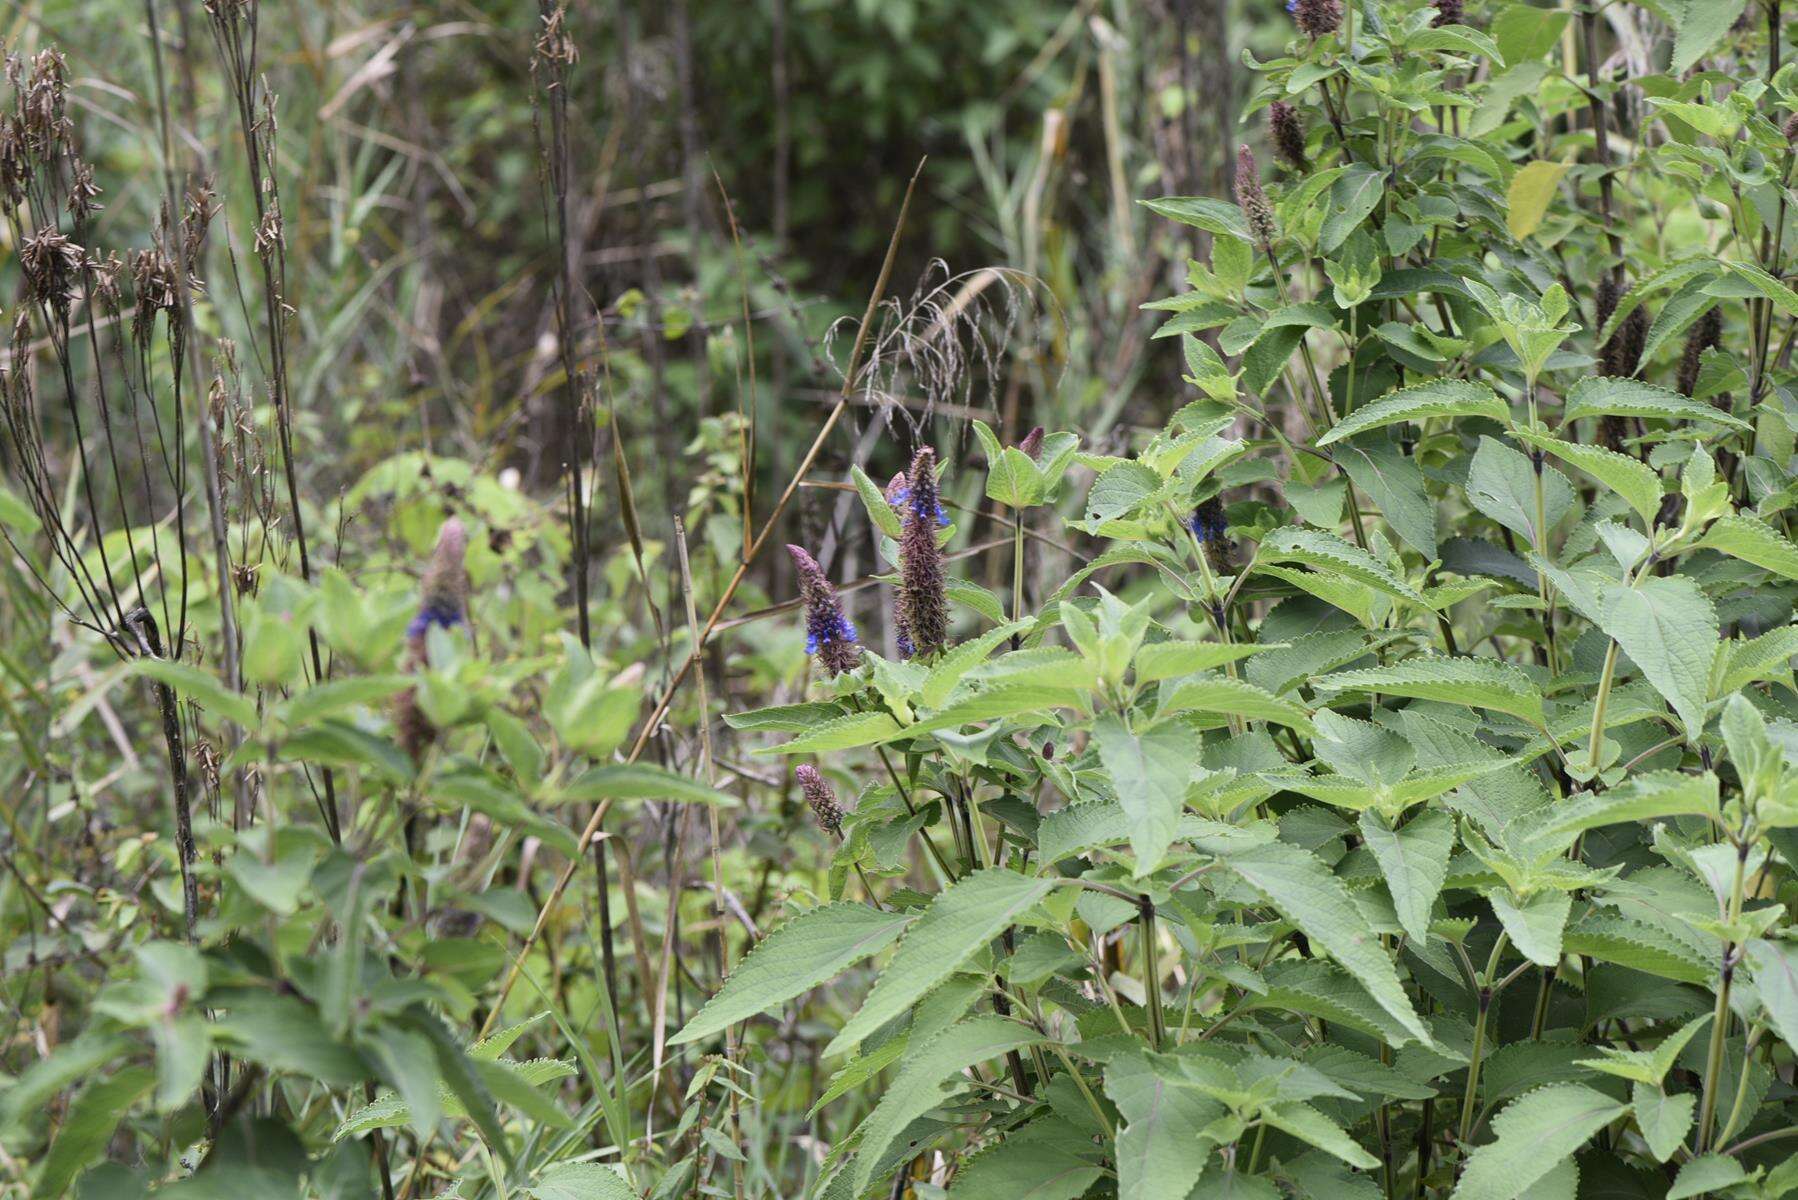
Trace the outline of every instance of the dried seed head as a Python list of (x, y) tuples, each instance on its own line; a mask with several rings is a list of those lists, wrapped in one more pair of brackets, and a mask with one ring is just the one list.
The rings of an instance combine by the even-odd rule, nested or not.
[(73, 297), (74, 281), (86, 261), (85, 251), (68, 237), (51, 227), (27, 235), (20, 244), (19, 255), (20, 267), (33, 299), (60, 312), (66, 312)]
[(1235, 199), (1245, 218), (1256, 241), (1265, 249), (1270, 249), (1278, 233), (1274, 211), (1262, 184), (1257, 163), (1249, 147), (1244, 145), (1239, 148), (1234, 185)]
[(161, 249), (133, 251), (130, 267), (135, 300), (133, 327), (134, 336), (142, 343), (149, 337), (157, 313), (166, 311), (173, 313), (178, 307), (178, 277), (176, 265)]
[(1705, 351), (1720, 345), (1722, 330), (1722, 314), (1720, 306), (1713, 306), (1693, 325), (1685, 344), (1678, 373), (1677, 390), (1690, 398), (1694, 394), (1702, 367), (1702, 357)]
[(814, 655), (831, 677), (854, 669), (861, 663), (861, 650), (855, 628), (847, 618), (834, 588), (815, 559), (801, 547), (789, 544), (787, 548), (796, 568), (806, 616), (807, 652)]
[(945, 577), (941, 550), (936, 537), (940, 511), (934, 451), (927, 447), (918, 450), (911, 465), (902, 513), (900, 592), (904, 627), (915, 653), (930, 654), (942, 649), (947, 642), (948, 620)]
[(1438, 11), (1432, 23), (1434, 27), (1463, 23), (1464, 19), (1463, 0), (1433, 0)]
[(1029, 432), (1018, 444), (1017, 448), (1024, 453), (1034, 461), (1040, 461), (1044, 436), (1044, 429), (1040, 425), (1032, 428)]
[(1339, 28), (1343, 16), (1340, 0), (1289, 0), (1288, 7), (1300, 29), (1311, 38), (1319, 38)]
[(1279, 158), (1296, 170), (1301, 171), (1308, 169), (1305, 133), (1295, 107), (1284, 100), (1275, 102), (1267, 109), (1271, 140)]
[(831, 835), (840, 836), (843, 811), (831, 787), (814, 766), (804, 764), (795, 768), (795, 775), (800, 784), (802, 793), (821, 827)]
[(1788, 142), (1798, 144), (1798, 113), (1793, 113), (1785, 122), (1782, 128), (1782, 133)]

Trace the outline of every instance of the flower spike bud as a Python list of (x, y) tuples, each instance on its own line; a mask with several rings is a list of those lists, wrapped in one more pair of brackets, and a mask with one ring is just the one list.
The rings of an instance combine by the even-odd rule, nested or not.
[(1271, 245), (1279, 233), (1273, 208), (1263, 187), (1257, 163), (1249, 147), (1244, 145), (1239, 148), (1234, 188), (1236, 200), (1257, 243), (1271, 254)]
[(830, 785), (813, 765), (805, 764), (795, 767), (795, 775), (800, 784), (802, 793), (821, 827), (830, 834), (840, 837), (843, 811)]

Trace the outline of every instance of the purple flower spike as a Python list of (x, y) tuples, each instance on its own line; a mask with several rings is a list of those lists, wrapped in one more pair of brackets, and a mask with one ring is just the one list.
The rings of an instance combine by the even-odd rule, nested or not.
[(787, 548), (798, 570), (801, 597), (806, 613), (807, 649), (832, 676), (853, 670), (860, 665), (861, 651), (855, 627), (847, 618), (834, 588), (815, 559), (803, 549), (789, 544)]
[(432, 554), (420, 581), (420, 607), (407, 629), (409, 650), (418, 666), (425, 663), (425, 640), (431, 627), (455, 628), (465, 623), (470, 586), (465, 559), (468, 538), (466, 528), (457, 517), (449, 517), (442, 526)]
[(916, 654), (927, 655), (940, 651), (947, 642), (948, 620), (945, 579), (941, 549), (936, 540), (937, 516), (941, 511), (935, 468), (935, 452), (928, 447), (917, 450), (910, 469), (902, 511), (900, 598), (904, 629)]

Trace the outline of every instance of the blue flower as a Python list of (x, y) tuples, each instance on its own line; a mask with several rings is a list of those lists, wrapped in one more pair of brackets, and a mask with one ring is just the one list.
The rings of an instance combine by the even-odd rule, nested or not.
[(859, 644), (858, 634), (852, 622), (839, 614), (825, 620), (808, 622), (806, 649), (808, 654), (817, 655), (823, 646), (835, 644)]
[(427, 603), (417, 613), (407, 628), (407, 635), (409, 639), (423, 638), (433, 625), (447, 629), (462, 625), (464, 618), (457, 608)]
[(1197, 505), (1187, 525), (1201, 545), (1224, 541), (1228, 524), (1220, 497), (1213, 496)]
[[(892, 490), (889, 494), (888, 499), (890, 504), (895, 510), (902, 511), (904, 506), (909, 502), (911, 493), (909, 486), (902, 485)], [(947, 527), (950, 523), (949, 515), (939, 500), (935, 506), (935, 522), (938, 527)], [(923, 517), (924, 513), (920, 512), (918, 516)]]

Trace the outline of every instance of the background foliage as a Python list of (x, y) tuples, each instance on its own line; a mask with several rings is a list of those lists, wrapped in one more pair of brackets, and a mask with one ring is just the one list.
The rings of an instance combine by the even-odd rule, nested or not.
[(941, 1197), (1778, 1197), (1794, 1190), (1798, 744), (1791, 207), (1798, 86), (1780, 0), (1090, 2), (437, 6), (102, 0), (15, 6), (0, 131), (1, 295), (11, 332), (0, 372), (0, 784), (0, 1195)]

